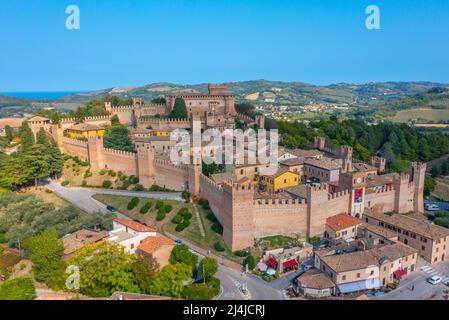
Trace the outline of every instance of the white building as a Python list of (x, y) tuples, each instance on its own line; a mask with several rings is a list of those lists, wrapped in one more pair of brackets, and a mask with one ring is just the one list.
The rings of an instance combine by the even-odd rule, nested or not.
[(115, 219), (113, 222), (113, 229), (110, 233), (108, 241), (116, 242), (123, 246), (128, 253), (134, 253), (144, 239), (148, 237), (157, 235), (156, 230), (143, 225), (134, 221), (125, 219)]

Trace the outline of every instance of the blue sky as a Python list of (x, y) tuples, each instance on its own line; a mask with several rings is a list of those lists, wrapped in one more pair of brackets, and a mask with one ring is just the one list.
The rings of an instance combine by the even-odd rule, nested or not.
[[(327, 84), (341, 82), (363, 82), (420, 80), (449, 83), (449, 1), (445, 0), (331, 0), (288, 1), (284, 0), (133, 0), (70, 0), (37, 1), (21, 0), (0, 0), (0, 91), (51, 91), (84, 90), (141, 85), (152, 82), (199, 83), (263, 79), (307, 82), (317, 84)], [(65, 8), (72, 4), (78, 5), (81, 12), (81, 30), (69, 31), (65, 28)], [(381, 30), (369, 30), (365, 28), (365, 8), (372, 3), (380, 7), (381, 13)]]

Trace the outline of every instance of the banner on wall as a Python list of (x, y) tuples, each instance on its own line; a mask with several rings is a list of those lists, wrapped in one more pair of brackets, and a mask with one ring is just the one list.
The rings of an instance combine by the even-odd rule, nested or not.
[(355, 190), (354, 197), (354, 203), (363, 203), (363, 188), (359, 188)]

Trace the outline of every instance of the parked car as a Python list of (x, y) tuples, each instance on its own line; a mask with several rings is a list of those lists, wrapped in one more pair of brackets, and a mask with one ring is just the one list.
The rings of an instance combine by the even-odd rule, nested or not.
[(307, 271), (313, 268), (313, 265), (309, 264), (303, 264), (302, 267), (304, 271)]
[(174, 241), (176, 242), (174, 243), (181, 244), (184, 242), (182, 240), (178, 239)]
[(430, 211), (439, 211), (440, 209), (440, 207), (438, 205), (434, 204), (425, 204), (425, 210)]
[(113, 213), (117, 212), (117, 210), (113, 207), (109, 205), (106, 207), (107, 210)]
[(427, 280), (430, 284), (435, 285), (439, 284), (442, 280), (443, 279), (439, 276), (433, 276), (427, 279)]

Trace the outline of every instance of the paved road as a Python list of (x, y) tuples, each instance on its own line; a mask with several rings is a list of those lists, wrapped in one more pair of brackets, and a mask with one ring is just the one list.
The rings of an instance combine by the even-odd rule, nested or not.
[[(444, 283), (449, 280), (449, 262), (446, 262), (435, 265), (421, 262), (419, 264), (418, 270), (402, 280), (397, 289), (392, 291), (381, 297), (374, 297), (373, 300), (443, 300), (444, 290), (449, 288)], [(443, 281), (437, 285), (433, 285), (427, 282), (426, 279), (437, 274), (442, 277)]]
[[(98, 212), (105, 214), (108, 213), (107, 206), (92, 198), (93, 195), (98, 194), (105, 194), (129, 196), (137, 196), (143, 198), (151, 198), (165, 200), (172, 200), (183, 201), (181, 193), (146, 192), (139, 192), (116, 190), (95, 189), (89, 188), (82, 188), (76, 187), (70, 188), (64, 187), (54, 181), (50, 181), (45, 185), (56, 194), (67, 201), (79, 207), (83, 210), (89, 213)], [(116, 213), (119, 218), (128, 218), (120, 213)]]
[[(253, 300), (279, 300), (284, 299), (282, 291), (270, 286), (263, 280), (252, 275), (245, 275), (241, 270), (241, 266), (228, 260), (218, 257), (195, 245), (184, 240), (182, 241), (193, 251), (200, 256), (213, 256), (219, 263), (219, 269), (216, 276), (221, 280), (222, 288), (220, 299), (227, 300), (242, 300), (244, 299), (239, 290), (240, 284), (246, 284)], [(54, 181), (50, 181), (46, 186), (56, 194), (87, 212), (91, 213), (95, 212), (108, 213), (105, 205), (91, 197), (96, 194), (106, 194), (132, 196), (137, 196), (145, 198), (152, 198), (166, 200), (174, 200), (183, 201), (181, 193), (142, 192), (80, 188), (70, 188), (64, 187)], [(118, 212), (117, 217), (129, 219), (130, 218), (119, 213)], [(168, 236), (174, 239), (178, 239), (177, 236), (165, 233)]]
[(434, 201), (424, 200), (424, 203), (427, 204), (427, 203), (429, 204), (433, 204), (437, 205), (440, 209), (441, 210), (445, 210), (449, 211), (449, 202), (440, 202)]
[(242, 284), (246, 286), (251, 295), (251, 300), (280, 300), (285, 299), (282, 289), (277, 289), (258, 277), (250, 274), (245, 274), (241, 265), (215, 255), (207, 250), (203, 249), (192, 243), (167, 232), (164, 232), (165, 235), (175, 240), (179, 239), (201, 258), (207, 256), (215, 258), (219, 264), (219, 268), (216, 277), (221, 280), (222, 292), (219, 299), (224, 300), (244, 300), (244, 298), (241, 294), (239, 288)]

